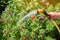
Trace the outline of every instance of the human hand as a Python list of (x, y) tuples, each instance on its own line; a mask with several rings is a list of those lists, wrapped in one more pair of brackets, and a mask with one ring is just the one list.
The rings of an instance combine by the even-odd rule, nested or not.
[(50, 19), (60, 18), (60, 12), (48, 12), (47, 14), (50, 16), (46, 16)]

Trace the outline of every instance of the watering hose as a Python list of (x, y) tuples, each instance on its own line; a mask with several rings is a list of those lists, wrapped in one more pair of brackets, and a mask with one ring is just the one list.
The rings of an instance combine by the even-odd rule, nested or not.
[[(60, 30), (55, 20), (51, 19), (51, 20), (57, 29), (60, 35)], [(38, 13), (42, 13), (46, 15), (47, 16), (49, 16), (47, 12), (43, 9), (39, 9), (38, 12)]]
[(57, 21), (51, 20), (53, 22), (57, 29), (60, 35), (60, 30), (56, 22)]
[[(36, 15), (38, 13), (42, 13), (47, 16), (49, 16), (47, 12), (43, 9), (37, 9), (39, 10), (34, 10), (29, 13), (26, 15), (16, 23), (19, 24), (20, 24), (26, 19), (30, 16), (32, 15)], [(53, 20), (51, 20), (57, 29), (60, 34), (60, 30), (56, 22), (52, 19)]]

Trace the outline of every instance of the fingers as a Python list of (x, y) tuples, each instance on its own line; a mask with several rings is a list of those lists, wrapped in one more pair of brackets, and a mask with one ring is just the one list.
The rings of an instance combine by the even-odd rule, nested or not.
[(49, 16), (47, 17), (50, 19), (60, 18), (60, 11), (59, 13), (53, 12), (48, 13)]

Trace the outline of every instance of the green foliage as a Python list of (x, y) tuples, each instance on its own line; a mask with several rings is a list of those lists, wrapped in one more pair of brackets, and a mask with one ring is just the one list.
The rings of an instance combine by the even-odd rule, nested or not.
[[(55, 30), (55, 27), (54, 27), (55, 25), (51, 21), (47, 19), (44, 14), (39, 14), (39, 15), (37, 14), (37, 15), (35, 15), (36, 18), (35, 18), (35, 20), (32, 20), (31, 16), (29, 17), (21, 24), (18, 25), (16, 23), (27, 14), (31, 11), (36, 9), (39, 9), (39, 8), (45, 8), (45, 7), (40, 5), (40, 2), (38, 0), (11, 0), (11, 1), (9, 1), (10, 2), (9, 5), (6, 7), (6, 10), (3, 13), (1, 17), (2, 19), (1, 19), (2, 21), (1, 21), (1, 27), (2, 27), (2, 29), (0, 29), (0, 31), (1, 33), (0, 34), (2, 35), (1, 38), (0, 38), (1, 40), (23, 40), (23, 37), (26, 36), (26, 38), (27, 40), (53, 40), (54, 39), (54, 35), (53, 32)], [(57, 7), (55, 7), (55, 10), (54, 9), (53, 5), (48, 6), (48, 8), (46, 8), (47, 11), (50, 12), (50, 11), (57, 11), (59, 9), (60, 5), (58, 4), (58, 5), (56, 5)], [(44, 20), (42, 22), (38, 19), (42, 16), (44, 17)], [(58, 9), (57, 9), (58, 8)], [(57, 10), (56, 9), (57, 9)], [(58, 20), (59, 20), (59, 19)]]

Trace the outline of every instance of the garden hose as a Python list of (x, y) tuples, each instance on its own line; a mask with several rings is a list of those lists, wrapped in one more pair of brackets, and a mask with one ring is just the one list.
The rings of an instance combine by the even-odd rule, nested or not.
[(59, 33), (60, 35), (60, 30), (55, 20), (50, 20), (53, 22)]
[[(37, 9), (39, 10), (34, 10), (29, 13), (26, 15), (16, 23), (19, 24), (20, 24), (26, 19), (30, 16), (32, 15), (36, 15), (38, 13), (42, 13), (47, 16), (49, 16), (46, 11), (42, 9)], [(52, 21), (57, 29), (60, 34), (60, 30), (56, 22), (52, 19)]]
[[(49, 16), (47, 12), (43, 9), (38, 9), (38, 13), (43, 13), (44, 15)], [(57, 29), (60, 34), (60, 30), (55, 20), (51, 19), (51, 20)]]

